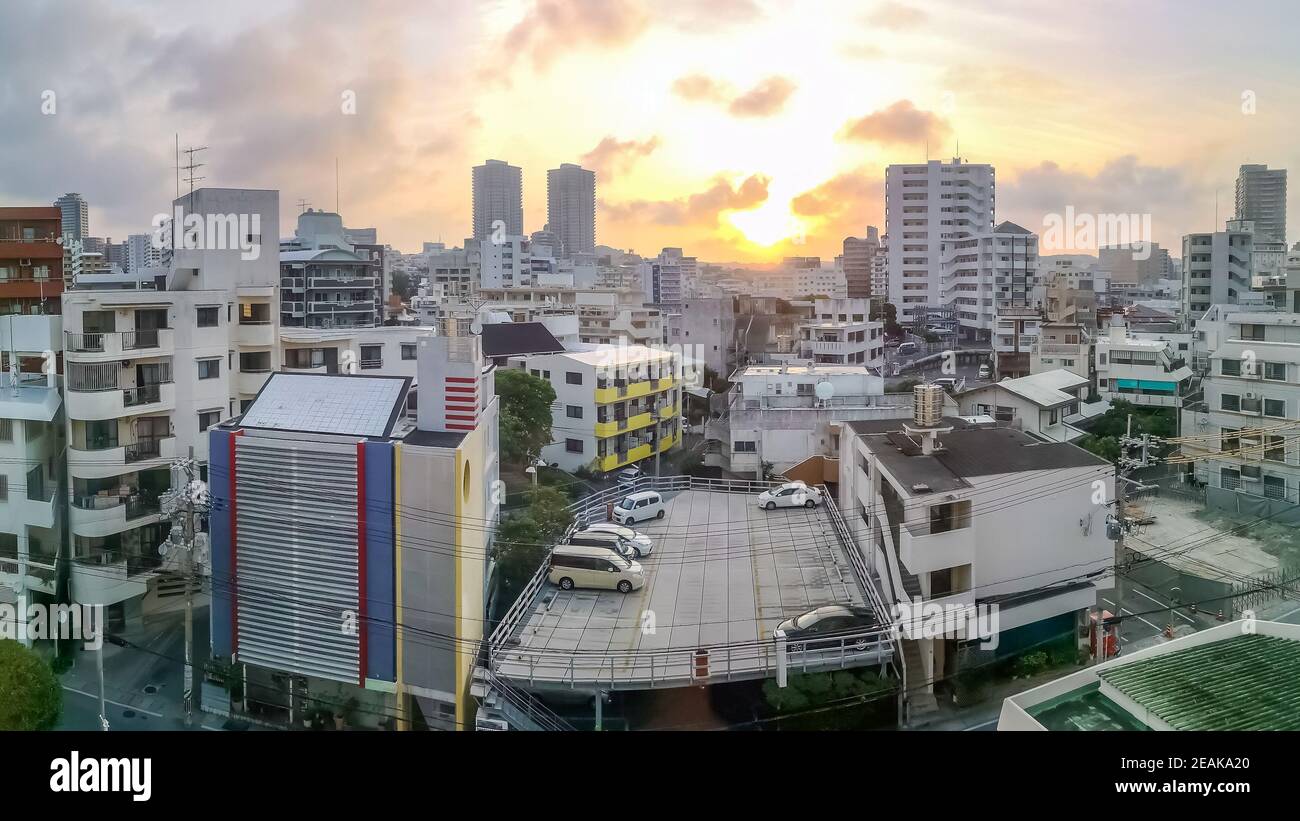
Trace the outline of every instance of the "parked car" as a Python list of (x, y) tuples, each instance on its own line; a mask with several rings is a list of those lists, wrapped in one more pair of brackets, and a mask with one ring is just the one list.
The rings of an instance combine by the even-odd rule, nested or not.
[(563, 543), (567, 545), (595, 547), (602, 547), (617, 553), (627, 560), (632, 560), (639, 557), (632, 544), (615, 533), (586, 530), (579, 530), (569, 535)]
[(634, 552), (636, 558), (650, 555), (653, 549), (653, 541), (646, 535), (627, 527), (613, 523), (597, 523), (586, 526), (581, 532), (607, 533), (616, 535), (629, 545)]
[(941, 386), (946, 392), (951, 393), (955, 392), (957, 390), (958, 380), (952, 377), (941, 377), (933, 380), (932, 384)]
[(917, 345), (913, 342), (903, 342), (898, 347), (896, 353), (901, 356), (906, 356), (914, 354), (917, 352)]
[(651, 519), (661, 518), (666, 514), (662, 497), (657, 491), (643, 491), (630, 494), (620, 501), (613, 511), (613, 517), (616, 523), (624, 526)]
[(630, 487), (646, 474), (641, 469), (635, 466), (630, 466), (619, 471), (617, 475), (617, 482), (619, 487)]
[(777, 488), (761, 492), (758, 497), (758, 505), (767, 510), (772, 510), (778, 507), (797, 507), (814, 508), (822, 502), (822, 493), (816, 488), (810, 487), (800, 480), (784, 484)]
[[(829, 605), (813, 609), (794, 618), (782, 621), (776, 629), (784, 632), (787, 640), (787, 649), (792, 652), (811, 650), (840, 649), (844, 636), (865, 631), (881, 624), (872, 608), (857, 606)], [(847, 646), (859, 650), (867, 649), (868, 639), (864, 636), (855, 636)]]
[(614, 589), (626, 594), (643, 587), (645, 582), (643, 569), (639, 563), (627, 560), (606, 548), (581, 546), (559, 545), (551, 553), (548, 580), (562, 589), (569, 590), (576, 588)]
[(990, 379), (992, 374), (991, 366), (987, 363), (982, 363), (979, 368), (978, 375), (978, 379)]

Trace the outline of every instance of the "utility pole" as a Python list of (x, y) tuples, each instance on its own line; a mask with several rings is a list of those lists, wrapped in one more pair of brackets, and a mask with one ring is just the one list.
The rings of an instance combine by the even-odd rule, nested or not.
[(186, 727), (191, 727), (193, 722), (194, 685), (193, 612), (193, 590), (195, 563), (194, 556), (197, 534), (200, 530), (199, 518), (209, 513), (209, 500), (206, 488), (198, 477), (198, 467), (191, 447), (189, 456), (175, 461), (171, 466), (172, 489), (162, 497), (162, 512), (171, 519), (172, 526), (168, 539), (160, 549), (165, 557), (178, 550), (185, 589), (185, 652), (183, 697)]

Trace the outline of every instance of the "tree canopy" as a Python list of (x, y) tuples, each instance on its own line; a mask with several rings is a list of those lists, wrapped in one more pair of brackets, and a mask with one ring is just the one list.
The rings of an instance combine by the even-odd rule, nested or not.
[(552, 424), (551, 406), (557, 398), (554, 389), (548, 381), (535, 377), (521, 369), (497, 369), (495, 379), (495, 389), (500, 401), (499, 437), (502, 460), (519, 465), (537, 456), (543, 447), (552, 441)]
[(60, 718), (62, 707), (62, 689), (50, 666), (35, 652), (16, 641), (4, 639), (0, 641), (0, 730), (52, 730)]

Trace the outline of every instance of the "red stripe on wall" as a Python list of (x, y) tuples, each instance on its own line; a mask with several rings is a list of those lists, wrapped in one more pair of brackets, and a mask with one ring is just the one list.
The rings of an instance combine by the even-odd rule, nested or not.
[(237, 658), (239, 649), (238, 570), (237, 550), (238, 542), (237, 519), (237, 487), (236, 468), (237, 438), (243, 434), (243, 430), (233, 431), (228, 440), (228, 453), (229, 469), (228, 488), (230, 504), (229, 517), (231, 555), (231, 572), (230, 589), (232, 636), (232, 658)]
[(477, 393), (477, 387), (468, 387), (446, 386), (445, 391), (449, 393)]
[(475, 426), (471, 425), (465, 425), (449, 423), (445, 426), (451, 430), (469, 431), (471, 432), (475, 430)]
[(461, 377), (447, 376), (444, 381), (449, 382), (472, 383), (477, 383), (477, 379), (473, 377)]
[(367, 505), (365, 473), (365, 442), (357, 442), (357, 499), (358, 521), (358, 607), (357, 622), (359, 633), (359, 678), (358, 685), (364, 687), (368, 667), (366, 606), (367, 594), (366, 559), (367, 555), (366, 544), (366, 511)]
[(477, 417), (475, 415), (453, 414), (447, 414), (446, 418), (450, 420), (471, 421), (469, 422), (477, 421)]

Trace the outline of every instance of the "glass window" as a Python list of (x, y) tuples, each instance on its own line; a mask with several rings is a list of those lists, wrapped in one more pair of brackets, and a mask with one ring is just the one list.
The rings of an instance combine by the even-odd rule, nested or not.
[(1240, 396), (1231, 394), (1223, 394), (1221, 397), (1221, 409), (1226, 411), (1237, 412), (1240, 410)]
[(201, 328), (210, 327), (217, 327), (219, 323), (219, 308), (215, 306), (209, 307), (197, 307), (197, 326)]
[(583, 385), (582, 372), (566, 372), (566, 383), (573, 385)]
[(198, 415), (199, 423), (199, 431), (204, 432), (210, 427), (220, 422), (221, 410), (200, 411)]
[(401, 360), (414, 360), (417, 358), (416, 351), (416, 344), (412, 343), (401, 343)]
[(1286, 401), (1278, 399), (1264, 399), (1263, 406), (1265, 416), (1280, 418), (1286, 418)]
[(582, 406), (566, 405), (566, 414), (567, 418), (576, 419), (583, 419), (583, 410)]
[(1221, 361), (1221, 374), (1229, 376), (1241, 376), (1241, 361), (1234, 358), (1226, 358)]
[(206, 359), (204, 360), (198, 360), (198, 378), (201, 380), (218, 378), (220, 374), (220, 359)]

